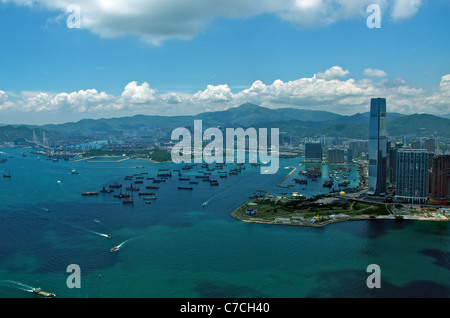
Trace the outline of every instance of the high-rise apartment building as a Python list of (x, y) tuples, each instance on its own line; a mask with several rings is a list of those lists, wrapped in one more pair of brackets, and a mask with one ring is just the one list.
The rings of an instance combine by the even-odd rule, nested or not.
[(335, 149), (331, 148), (329, 149), (328, 150), (328, 162), (333, 163), (344, 163), (345, 161), (345, 153), (343, 149)]
[(368, 190), (368, 194), (374, 196), (384, 196), (386, 193), (386, 167), (387, 163), (386, 156), (387, 148), (386, 125), (386, 98), (373, 98), (371, 101), (369, 128), (369, 167)]
[(322, 154), (323, 156), (321, 143), (316, 143), (308, 142), (306, 143), (305, 144), (305, 161), (308, 162), (322, 162)]
[(428, 152), (423, 149), (400, 149), (397, 151), (396, 166), (396, 198), (402, 199), (412, 203), (426, 203), (427, 199), (428, 185)]
[(450, 200), (450, 155), (435, 155), (432, 159), (431, 166), (430, 179), (430, 195), (432, 200)]

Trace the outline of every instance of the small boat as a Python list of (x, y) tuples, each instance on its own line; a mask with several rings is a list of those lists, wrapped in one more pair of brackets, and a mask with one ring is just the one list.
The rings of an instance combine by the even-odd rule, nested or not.
[(132, 196), (131, 200), (123, 200), (122, 203), (125, 204), (130, 204), (134, 205), (134, 200)]
[(192, 190), (193, 188), (194, 187), (186, 186), (188, 187), (184, 186), (178, 186), (178, 189), (181, 190)]
[(159, 186), (151, 185), (147, 186), (146, 185), (146, 189), (159, 189)]
[(111, 193), (115, 191), (111, 189), (107, 189), (103, 186), (102, 190), (100, 190), (100, 193)]
[(119, 246), (115, 246), (111, 249), (110, 250), (111, 253), (115, 252), (119, 250)]
[(11, 178), (11, 176), (10, 171), (6, 176), (4, 173), (3, 177), (6, 178)]
[(137, 194), (142, 195), (155, 195), (155, 193), (153, 192), (140, 192)]
[(112, 183), (114, 184), (109, 185), (110, 188), (120, 188), (123, 186), (117, 182)]
[(145, 201), (146, 204), (151, 204), (151, 201)]
[(85, 192), (80, 195), (82, 196), (94, 196), (99, 195), (99, 192)]
[(76, 170), (72, 170), (71, 173), (72, 174), (76, 174), (77, 176), (78, 172)]
[(41, 288), (37, 287), (39, 288), (33, 288), (32, 292), (35, 294), (48, 298), (52, 298), (56, 296), (55, 294), (46, 292), (41, 290)]

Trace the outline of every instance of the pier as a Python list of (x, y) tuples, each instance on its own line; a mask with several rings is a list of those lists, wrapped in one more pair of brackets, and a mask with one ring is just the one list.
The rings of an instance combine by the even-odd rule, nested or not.
[(282, 186), (281, 184), (291, 175), (295, 172), (297, 168), (295, 167), (287, 167), (284, 169), (290, 169), (288, 168), (292, 169), (291, 172), (290, 172), (279, 182), (277, 184), (278, 187), (287, 188), (294, 186), (292, 185)]

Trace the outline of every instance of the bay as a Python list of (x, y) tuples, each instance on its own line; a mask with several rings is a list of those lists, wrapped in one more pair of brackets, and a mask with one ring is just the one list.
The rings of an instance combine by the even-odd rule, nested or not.
[[(187, 185), (189, 181), (180, 181), (174, 169), (181, 169), (184, 164), (156, 163), (138, 159), (120, 160), (50, 161), (31, 153), (29, 149), (1, 149), (8, 161), (0, 165), (0, 176), (11, 171), (12, 178), (0, 178), (0, 297), (35, 298), (28, 290), (38, 286), (61, 297), (117, 298), (122, 297), (163, 297), (167, 298), (218, 297), (448, 297), (450, 293), (449, 269), (450, 265), (449, 227), (447, 222), (404, 221), (400, 223), (388, 220), (342, 222), (318, 228), (278, 225), (249, 224), (234, 219), (228, 214), (258, 190), (265, 190), (273, 194), (298, 192), (306, 196), (330, 191), (321, 186), (333, 166), (321, 166), (324, 177), (317, 182), (285, 188), (275, 186), (292, 170), (284, 167), (296, 167), (297, 171), (284, 181), (283, 185), (293, 184), (299, 170), (305, 169), (298, 158), (280, 159), (280, 168), (275, 175), (262, 175), (259, 166), (246, 165), (240, 174), (220, 178), (216, 171), (211, 172), (219, 181), (218, 187), (194, 178), (203, 169), (199, 164), (191, 170), (181, 170), (183, 176), (199, 182), (190, 190), (178, 190), (178, 185)], [(160, 169), (171, 169), (173, 175), (156, 190), (147, 190), (156, 193), (157, 199), (146, 205), (141, 197), (134, 193), (135, 205), (125, 205), (111, 193), (82, 198), (81, 192), (98, 191), (116, 181), (126, 186), (125, 176), (145, 172), (142, 187), (153, 183), (146, 177), (155, 177)], [(369, 289), (366, 285), (368, 264), (378, 264), (381, 269), (381, 289)], [(69, 275), (66, 271), (69, 264), (78, 264), (81, 270), (81, 288), (68, 288), (66, 282)], [(354, 165), (349, 179), (354, 187), (359, 180)], [(119, 251), (110, 254), (111, 248), (122, 243)], [(237, 164), (227, 164), (226, 169), (234, 168)], [(105, 234), (113, 235), (110, 240)]]

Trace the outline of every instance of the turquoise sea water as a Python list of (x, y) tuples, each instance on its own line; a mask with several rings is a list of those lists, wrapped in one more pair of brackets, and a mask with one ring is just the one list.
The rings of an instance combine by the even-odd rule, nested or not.
[[(157, 193), (157, 199), (146, 205), (136, 192), (134, 206), (125, 205), (111, 194), (82, 198), (81, 192), (99, 191), (102, 187), (117, 181), (125, 186), (130, 185), (123, 177), (145, 171), (144, 186), (152, 183), (145, 178), (156, 176), (160, 168), (180, 169), (183, 165), (168, 163), (156, 164), (136, 159), (119, 162), (48, 161), (23, 149), (0, 149), (9, 161), (0, 164), (0, 176), (11, 171), (12, 179), (0, 178), (0, 297), (38, 297), (26, 291), (38, 286), (61, 297), (344, 297), (448, 297), (450, 293), (450, 226), (448, 222), (392, 221), (356, 221), (332, 224), (322, 228), (275, 225), (248, 224), (231, 218), (228, 214), (259, 189), (275, 194), (294, 191), (309, 196), (315, 193), (326, 193), (321, 181), (286, 189), (275, 186), (290, 170), (283, 167), (303, 169), (298, 158), (280, 160), (280, 169), (276, 175), (260, 175), (260, 168), (247, 165), (240, 175), (229, 175), (225, 180), (218, 177), (219, 186), (215, 187), (194, 177), (202, 169), (200, 165), (182, 174), (200, 183), (191, 191), (177, 189), (178, 185), (187, 185), (188, 181), (179, 181), (176, 173), (156, 190), (144, 190)], [(381, 269), (381, 289), (369, 289), (366, 285), (368, 264), (378, 264)], [(78, 264), (81, 270), (81, 288), (67, 288), (66, 281), (69, 275), (66, 271), (69, 264)], [(354, 166), (350, 178), (352, 187), (359, 179)], [(291, 184), (298, 175), (296, 171), (283, 184)], [(119, 252), (109, 253), (111, 248), (122, 243)], [(322, 166), (324, 179), (332, 167)], [(100, 234), (111, 234), (114, 238), (108, 239)], [(234, 168), (236, 164), (227, 164), (226, 169)], [(70, 174), (74, 168), (79, 175)]]

